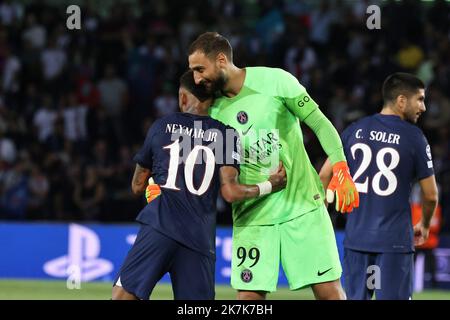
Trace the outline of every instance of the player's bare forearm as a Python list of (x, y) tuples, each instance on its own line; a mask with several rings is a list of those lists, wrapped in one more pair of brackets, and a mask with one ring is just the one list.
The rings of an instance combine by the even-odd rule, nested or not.
[[(331, 180), (333, 175), (332, 166), (329, 158), (327, 158), (319, 172), (319, 177), (323, 186), (323, 189), (326, 190)], [(328, 206), (328, 203), (325, 196), (325, 201), (324, 199), (325, 206)]]
[(329, 158), (327, 158), (319, 172), (319, 176), (323, 186), (324, 190), (326, 190), (331, 180), (333, 173), (331, 164)]
[(226, 201), (231, 203), (233, 202), (240, 201), (256, 197), (259, 195), (259, 190), (258, 186), (254, 185), (247, 185), (232, 183), (228, 183), (221, 186), (221, 192), (223, 196)]
[(135, 195), (140, 195), (144, 193), (148, 183), (148, 179), (151, 175), (151, 171), (148, 169), (143, 167), (138, 164), (136, 164), (136, 166), (133, 177), (132, 182), (132, 190)]
[(438, 200), (438, 192), (434, 174), (430, 177), (420, 180), (419, 182), (422, 192), (422, 225), (427, 228), (429, 227), (431, 219), (435, 210), (437, 206)]
[(251, 185), (239, 184), (238, 179), (238, 170), (230, 166), (226, 166), (221, 168), (220, 174), (221, 188), (221, 193), (223, 197), (226, 201), (231, 203), (233, 202), (240, 201), (259, 196), (259, 188), (255, 185)]
[[(281, 161), (277, 170), (277, 171), (270, 176), (268, 182), (270, 182), (271, 189), (265, 191), (260, 189), (260, 186), (254, 185), (239, 184), (238, 179), (238, 172), (236, 168), (229, 166), (222, 167), (220, 172), (221, 190), (222, 195), (227, 202), (233, 202), (240, 201), (256, 197), (271, 192), (275, 192), (285, 188), (287, 181), (287, 177), (285, 169)], [(262, 189), (264, 184), (260, 185)]]
[(437, 201), (422, 201), (422, 225), (427, 228), (429, 228), (432, 217), (435, 210), (437, 206)]

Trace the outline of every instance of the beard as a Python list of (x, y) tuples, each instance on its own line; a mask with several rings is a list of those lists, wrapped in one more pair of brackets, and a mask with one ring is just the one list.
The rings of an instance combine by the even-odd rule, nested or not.
[(219, 73), (217, 78), (213, 80), (204, 80), (200, 83), (206, 88), (207, 93), (212, 95), (224, 89), (226, 82), (226, 78), (224, 74), (223, 73)]
[(406, 121), (412, 124), (416, 124), (418, 119), (414, 118), (416, 117), (411, 116), (407, 116), (405, 119)]
[(418, 113), (414, 111), (410, 111), (405, 114), (405, 119), (408, 123), (409, 122), (413, 124), (416, 124), (421, 114), (418, 114)]

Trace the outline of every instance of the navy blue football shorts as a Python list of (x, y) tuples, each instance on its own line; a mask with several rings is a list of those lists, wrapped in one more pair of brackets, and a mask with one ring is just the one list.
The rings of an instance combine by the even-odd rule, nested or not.
[(172, 284), (174, 299), (189, 300), (209, 300), (214, 299), (215, 295), (214, 284), (215, 286), (215, 262), (213, 258), (202, 254), (187, 247), (154, 229), (150, 225), (141, 224), (136, 240), (129, 252), (114, 282), (114, 285), (122, 286), (124, 290), (140, 299), (148, 299), (157, 282), (162, 278), (164, 274), (169, 273)]
[(375, 292), (375, 298), (381, 300), (406, 300), (411, 299), (413, 287), (413, 253), (375, 253), (359, 251), (345, 248), (344, 253), (343, 274), (344, 286), (348, 299), (353, 300), (370, 300)]

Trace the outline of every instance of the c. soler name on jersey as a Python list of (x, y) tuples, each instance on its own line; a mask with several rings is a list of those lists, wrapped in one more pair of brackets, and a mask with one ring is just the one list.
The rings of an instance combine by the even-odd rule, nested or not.
[[(399, 145), (400, 135), (391, 133), (388, 133), (383, 131), (379, 131), (371, 130), (369, 133), (369, 140), (375, 141), (379, 141), (384, 143), (395, 144)], [(358, 139), (362, 139), (364, 138), (363, 129), (358, 129), (355, 133), (355, 137)]]

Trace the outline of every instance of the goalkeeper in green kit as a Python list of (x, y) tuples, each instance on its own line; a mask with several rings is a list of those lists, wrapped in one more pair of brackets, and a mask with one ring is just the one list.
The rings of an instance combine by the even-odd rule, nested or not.
[[(359, 204), (358, 194), (349, 172), (338, 133), (295, 77), (282, 69), (262, 67), (237, 68), (233, 63), (231, 47), (227, 39), (215, 32), (208, 32), (199, 36), (189, 47), (189, 68), (193, 71), (196, 84), (204, 85), (210, 93), (219, 93), (210, 111), (210, 116), (234, 128), (239, 132), (242, 145), (240, 183), (258, 185), (263, 196), (233, 204), (233, 248), (231, 286), (238, 290), (238, 299), (265, 299), (267, 293), (276, 291), (280, 260), (292, 291), (311, 285), (316, 299), (346, 299), (340, 283), (341, 269), (334, 232), (325, 204), (324, 188), (305, 150), (299, 121), (304, 123), (313, 130), (333, 165), (334, 176), (327, 189), (327, 201), (331, 202), (336, 194), (336, 209), (341, 212), (349, 212)], [(287, 173), (287, 189), (269, 195), (271, 185), (263, 182), (278, 165), (280, 159), (283, 163)]]

